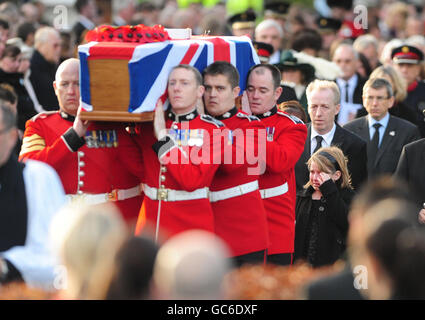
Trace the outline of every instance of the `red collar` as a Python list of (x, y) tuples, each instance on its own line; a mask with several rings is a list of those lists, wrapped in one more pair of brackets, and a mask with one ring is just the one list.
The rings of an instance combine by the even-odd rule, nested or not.
[(415, 81), (409, 85), (407, 89), (408, 92), (413, 92), (411, 91), (415, 90), (418, 85), (418, 81)]

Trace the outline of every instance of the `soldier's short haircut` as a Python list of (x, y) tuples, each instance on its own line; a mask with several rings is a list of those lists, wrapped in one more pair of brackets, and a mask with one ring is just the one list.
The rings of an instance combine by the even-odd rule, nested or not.
[(281, 73), (279, 69), (275, 66), (270, 64), (260, 64), (253, 66), (249, 71), (247, 77), (247, 82), (252, 72), (254, 72), (257, 74), (263, 74), (265, 70), (269, 70), (271, 72), (273, 83), (274, 89), (276, 89), (280, 87), (281, 79)]
[(196, 82), (198, 86), (202, 85), (203, 81), (202, 80), (202, 76), (198, 69), (195, 68), (195, 67), (185, 64), (181, 64), (172, 68), (170, 75), (174, 70), (179, 69), (183, 69), (191, 71), (194, 74)]
[(381, 78), (371, 78), (367, 80), (363, 87), (363, 95), (365, 95), (366, 91), (368, 88), (372, 88), (377, 90), (383, 88), (385, 88), (387, 93), (388, 98), (393, 96), (393, 91), (392, 86), (388, 80)]
[(231, 63), (224, 61), (216, 61), (208, 66), (205, 70), (204, 68), (203, 76), (210, 75), (210, 76), (223, 75), (226, 77), (231, 85), (232, 89), (238, 86), (239, 86), (239, 75), (238, 71)]

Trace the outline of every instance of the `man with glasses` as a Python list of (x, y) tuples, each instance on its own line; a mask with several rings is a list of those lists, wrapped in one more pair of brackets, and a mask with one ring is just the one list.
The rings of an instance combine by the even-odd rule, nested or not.
[(379, 78), (372, 78), (367, 81), (363, 89), (363, 104), (369, 115), (354, 120), (346, 124), (344, 128), (358, 135), (367, 141), (368, 169), (369, 177), (385, 174), (391, 174), (395, 171), (403, 146), (413, 141), (420, 139), (420, 135), (417, 127), (406, 120), (390, 115), (388, 111), (394, 103), (394, 97), (391, 85), (387, 80)]

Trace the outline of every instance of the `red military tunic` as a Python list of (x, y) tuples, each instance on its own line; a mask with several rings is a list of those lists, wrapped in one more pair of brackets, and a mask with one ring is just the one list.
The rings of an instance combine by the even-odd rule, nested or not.
[(132, 223), (136, 219), (143, 200), (140, 191), (140, 180), (128, 171), (119, 159), (118, 146), (122, 141), (118, 137), (118, 133), (125, 128), (118, 124), (94, 122), (90, 124), (86, 134), (85, 140), (78, 137), (72, 128), (74, 117), (59, 111), (54, 111), (40, 114), (27, 121), (19, 160), (32, 159), (46, 162), (56, 170), (61, 179), (66, 195), (98, 195), (99, 200), (105, 194), (105, 198), (110, 194), (112, 200), (115, 190), (131, 190), (126, 192), (126, 200), (114, 201), (127, 221)]
[(294, 249), (295, 225), (295, 213), (296, 191), (294, 167), (302, 153), (307, 135), (307, 129), (304, 123), (297, 118), (286, 113), (278, 111), (276, 106), (269, 111), (258, 116), (266, 128), (267, 133), (266, 154), (266, 159), (267, 165), (266, 172), (260, 177), (259, 181), (261, 192), (271, 195), (273, 188), (282, 186), (288, 190), (286, 193), (276, 196), (267, 197), (263, 199), (267, 214), (270, 245), (269, 243), (268, 254), (293, 253)]
[[(266, 214), (258, 187), (253, 192), (251, 187), (246, 190), (251, 192), (249, 192), (223, 200), (215, 201), (213, 197), (210, 198), (214, 214), (215, 226), (215, 232), (219, 236), (227, 243), (231, 250), (233, 257), (267, 249), (268, 243), (267, 221)], [(233, 187), (258, 185), (259, 170), (256, 174), (248, 172), (248, 168), (256, 167), (260, 163), (252, 163), (249, 165), (246, 157), (257, 155), (258, 145), (258, 129), (266, 130), (257, 117), (247, 115), (235, 108), (221, 116), (215, 118), (223, 122), (226, 126), (224, 136), (227, 136), (230, 128), (231, 139), (233, 139), (233, 151), (237, 153), (240, 146), (243, 152), (243, 164), (238, 166), (238, 162), (234, 153), (231, 164), (224, 163), (218, 170), (214, 178), (210, 189), (213, 193), (226, 194), (226, 191)], [(247, 130), (251, 131), (252, 136), (247, 137)]]
[[(213, 212), (208, 197), (208, 189), (221, 160), (212, 161), (214, 156), (212, 135), (214, 130), (222, 131), (223, 124), (209, 116), (199, 116), (196, 110), (187, 114), (178, 116), (171, 112), (167, 112), (166, 128), (169, 129), (166, 138), (159, 141), (155, 138), (154, 133), (153, 123), (143, 123), (136, 127), (136, 134), (132, 136), (141, 151), (141, 156), (131, 150), (133, 146), (126, 146), (128, 151), (134, 157), (127, 164), (133, 172), (137, 172), (139, 165), (144, 165), (145, 210), (147, 223), (155, 229), (155, 234), (159, 229), (159, 239), (165, 239), (184, 230), (193, 229), (201, 229), (214, 232)], [(204, 154), (203, 148), (209, 149), (210, 153), (205, 153), (206, 157), (202, 159), (197, 158), (197, 154)], [(184, 197), (189, 197), (184, 200), (174, 199), (176, 193)], [(191, 198), (195, 193), (199, 196), (195, 199)]]

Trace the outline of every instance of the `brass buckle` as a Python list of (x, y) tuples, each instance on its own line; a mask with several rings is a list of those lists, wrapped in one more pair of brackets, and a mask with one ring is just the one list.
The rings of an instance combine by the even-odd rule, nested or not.
[(107, 200), (110, 201), (118, 201), (118, 191), (115, 189), (113, 190), (109, 193), (107, 195)]
[(160, 200), (167, 201), (168, 197), (168, 190), (163, 188), (159, 188), (157, 191), (157, 199)]

